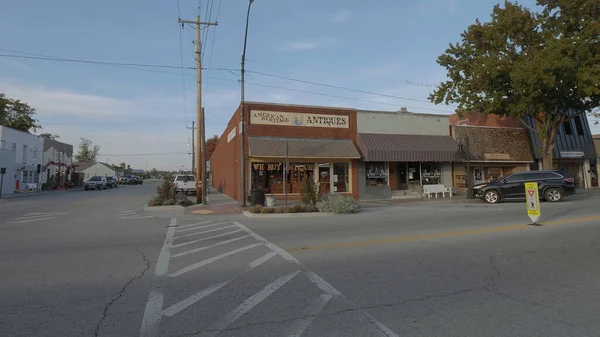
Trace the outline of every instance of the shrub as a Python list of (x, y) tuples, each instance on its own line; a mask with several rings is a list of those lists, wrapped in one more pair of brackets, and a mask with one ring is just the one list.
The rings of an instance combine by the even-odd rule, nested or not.
[(360, 205), (357, 204), (356, 201), (349, 197), (346, 197), (342, 195), (331, 194), (329, 195), (321, 201), (317, 202), (316, 206), (320, 212), (348, 213), (357, 213), (360, 209)]
[(175, 190), (173, 184), (173, 177), (170, 175), (166, 175), (163, 180), (161, 184), (157, 186), (157, 196), (164, 200), (173, 199), (175, 198)]
[(176, 200), (171, 198), (172, 199), (168, 199), (164, 200), (162, 205), (166, 206), (170, 205), (174, 205), (176, 204)]
[(194, 202), (193, 202), (187, 198), (184, 199), (179, 201), (178, 203), (180, 206), (187, 207), (194, 205)]
[(287, 207), (278, 207), (280, 208), (275, 208), (275, 213), (282, 214), (282, 213), (286, 213), (286, 211)]
[(159, 206), (163, 204), (164, 200), (162, 199), (158, 196), (153, 196), (148, 205), (151, 206)]
[(311, 179), (307, 179), (301, 190), (302, 203), (303, 205), (307, 205), (314, 206), (318, 201), (318, 196), (315, 184), (314, 183)]
[(251, 213), (261, 213), (262, 206), (258, 205), (255, 205), (250, 207), (249, 206), (248, 211)]
[(265, 207), (261, 209), (261, 213), (266, 214), (274, 213), (275, 211), (275, 209), (271, 207)]

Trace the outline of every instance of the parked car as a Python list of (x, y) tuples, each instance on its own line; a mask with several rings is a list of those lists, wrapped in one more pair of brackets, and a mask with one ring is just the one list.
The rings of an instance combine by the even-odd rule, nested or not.
[(122, 175), (124, 176), (121, 176), (119, 180), (119, 184), (130, 184), (131, 182), (131, 177), (127, 175)]
[(84, 188), (86, 191), (92, 189), (102, 190), (107, 188), (107, 181), (106, 177), (100, 176), (93, 176), (85, 182)]
[(177, 193), (181, 192), (185, 194), (191, 193), (189, 192), (195, 193), (196, 191), (195, 177), (192, 175), (176, 175), (174, 181), (174, 185), (175, 193)]
[(133, 176), (131, 177), (132, 179), (132, 184), (136, 185), (140, 185), (143, 184), (143, 179), (141, 177), (137, 176)]
[(107, 183), (107, 187), (112, 188), (117, 188), (118, 186), (118, 181), (117, 177), (112, 176), (108, 176), (107, 178), (106, 176)]
[(525, 198), (526, 194), (525, 187), (525, 182), (537, 182), (540, 199), (552, 202), (562, 201), (563, 197), (575, 194), (576, 190), (574, 183), (574, 179), (566, 172), (554, 170), (547, 170), (545, 171), (534, 171), (520, 172), (508, 175), (494, 182), (474, 186), (476, 196), (482, 199), (488, 203), (496, 203), (501, 200), (505, 199), (520, 198)]

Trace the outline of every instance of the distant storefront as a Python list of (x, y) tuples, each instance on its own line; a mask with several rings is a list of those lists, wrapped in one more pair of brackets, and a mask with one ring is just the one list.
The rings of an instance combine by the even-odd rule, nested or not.
[[(474, 185), (490, 182), (512, 173), (530, 170), (529, 166), (534, 162), (530, 149), (528, 135), (524, 129), (520, 128), (494, 127), (464, 126), (452, 126), (451, 133), (454, 139), (459, 143), (464, 145), (465, 155), (469, 155), (470, 167)], [(467, 179), (467, 166), (465, 162), (454, 164), (454, 187), (457, 193), (466, 193)]]

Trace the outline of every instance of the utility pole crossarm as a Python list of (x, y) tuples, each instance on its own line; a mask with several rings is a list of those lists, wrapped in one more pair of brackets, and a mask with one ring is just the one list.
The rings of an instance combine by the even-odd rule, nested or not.
[(178, 19), (179, 24), (180, 23), (187, 24), (198, 24), (203, 25), (216, 26), (218, 25), (218, 21), (214, 22), (203, 22), (187, 20)]

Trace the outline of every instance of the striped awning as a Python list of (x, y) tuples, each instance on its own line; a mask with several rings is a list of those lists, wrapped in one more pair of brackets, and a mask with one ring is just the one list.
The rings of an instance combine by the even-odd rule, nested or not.
[(358, 133), (358, 146), (364, 161), (371, 162), (460, 162), (459, 151), (458, 145), (451, 136), (415, 135)]

